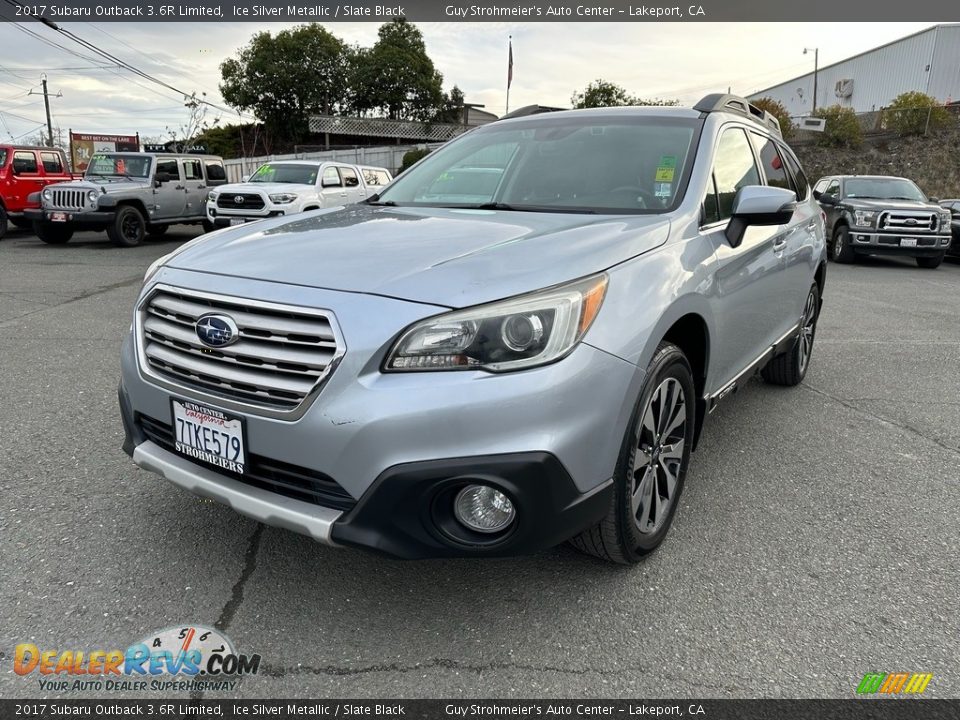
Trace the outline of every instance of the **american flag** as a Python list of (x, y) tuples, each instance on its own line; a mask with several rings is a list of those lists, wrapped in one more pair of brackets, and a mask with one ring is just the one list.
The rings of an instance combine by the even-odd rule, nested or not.
[(508, 67), (507, 84), (507, 88), (509, 89), (511, 85), (513, 76), (513, 65), (512, 42), (512, 38), (509, 43)]

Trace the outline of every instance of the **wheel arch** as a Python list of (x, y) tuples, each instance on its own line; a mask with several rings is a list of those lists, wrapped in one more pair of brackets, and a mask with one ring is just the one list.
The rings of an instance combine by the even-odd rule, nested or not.
[(710, 332), (705, 318), (697, 312), (687, 312), (673, 322), (663, 335), (662, 340), (673, 344), (680, 348), (686, 357), (691, 368), (696, 392), (696, 408), (695, 413), (696, 421), (691, 449), (696, 449), (706, 413), (706, 385), (710, 354)]

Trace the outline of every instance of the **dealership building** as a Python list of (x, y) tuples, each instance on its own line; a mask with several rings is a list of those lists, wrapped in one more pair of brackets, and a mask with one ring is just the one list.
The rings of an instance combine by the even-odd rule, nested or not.
[[(816, 108), (839, 104), (860, 113), (876, 110), (886, 106), (899, 95), (908, 91), (920, 91), (946, 103), (960, 100), (960, 24), (940, 24), (834, 64), (819, 68), (816, 74)], [(770, 97), (782, 103), (794, 118), (811, 115), (814, 104), (814, 84), (813, 59), (811, 51), (811, 72), (749, 95), (748, 99), (754, 100), (764, 97)]]

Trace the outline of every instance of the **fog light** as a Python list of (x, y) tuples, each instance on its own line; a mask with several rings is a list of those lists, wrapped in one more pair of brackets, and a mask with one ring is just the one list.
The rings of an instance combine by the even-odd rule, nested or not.
[(511, 500), (504, 494), (492, 487), (484, 485), (471, 485), (466, 487), (458, 493), (454, 505), (455, 515), (458, 521), (471, 530), (482, 533), (496, 533), (508, 527), (515, 520), (516, 512)]

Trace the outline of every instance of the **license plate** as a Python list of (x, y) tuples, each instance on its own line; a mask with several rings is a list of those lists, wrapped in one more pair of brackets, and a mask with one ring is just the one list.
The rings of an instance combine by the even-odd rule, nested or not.
[(230, 226), (233, 226), (242, 225), (246, 223), (246, 219), (238, 218), (231, 218), (230, 221)]
[(917, 238), (901, 238), (900, 243), (900, 247), (905, 247), (912, 248), (917, 247)]
[(245, 443), (243, 422), (241, 418), (231, 416), (218, 410), (187, 401), (175, 400), (171, 400), (176, 451), (190, 458), (211, 464), (232, 472), (243, 474), (245, 465)]
[(49, 214), (49, 218), (51, 222), (65, 222), (69, 219), (67, 213), (59, 212), (54, 212)]

